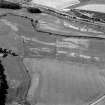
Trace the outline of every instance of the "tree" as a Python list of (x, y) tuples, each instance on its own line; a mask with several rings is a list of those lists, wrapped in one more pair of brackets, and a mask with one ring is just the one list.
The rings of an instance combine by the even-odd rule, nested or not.
[(5, 73), (3, 72), (5, 71), (3, 66), (0, 60), (0, 102), (1, 100), (0, 105), (2, 102), (2, 105), (5, 105), (6, 99), (6, 97), (8, 86)]

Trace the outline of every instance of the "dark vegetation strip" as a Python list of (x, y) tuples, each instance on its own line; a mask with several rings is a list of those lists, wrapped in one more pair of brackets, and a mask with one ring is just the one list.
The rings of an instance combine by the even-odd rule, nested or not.
[(29, 7), (28, 9), (27, 7), (27, 11), (30, 13), (42, 13), (42, 11), (41, 10), (37, 8), (33, 8)]
[(9, 54), (13, 56), (18, 56), (16, 53), (11, 50), (7, 50), (7, 49), (0, 48), (0, 53), (4, 55), (3, 56), (4, 58), (8, 56)]
[(1, 2), (0, 3), (0, 8), (7, 9), (21, 9), (22, 8), (21, 5), (20, 5), (17, 3), (11, 3), (7, 1), (3, 1)]
[(4, 74), (5, 70), (2, 64), (1, 59), (0, 61), (0, 103), (1, 105), (5, 105), (7, 97), (6, 97), (8, 93), (8, 89), (9, 87), (7, 82), (5, 72)]

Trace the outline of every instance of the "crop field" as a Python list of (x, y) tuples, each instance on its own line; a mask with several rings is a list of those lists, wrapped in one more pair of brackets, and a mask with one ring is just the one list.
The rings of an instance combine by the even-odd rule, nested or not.
[[(105, 31), (101, 32), (97, 31), (96, 33), (92, 32), (85, 31), (81, 31), (84, 26), (88, 26), (88, 29), (93, 29), (93, 27), (85, 22), (73, 21), (69, 21), (59, 17), (44, 13), (31, 13), (27, 12), (26, 7), (20, 10), (0, 9), (0, 60), (4, 68), (4, 74), (8, 83), (8, 87), (6, 97), (6, 105), (14, 105), (15, 102), (18, 105), (105, 105), (105, 98), (103, 97), (105, 94), (105, 39), (104, 34), (105, 36)], [(86, 2), (98, 2), (94, 0), (91, 1), (86, 0)], [(75, 25), (79, 29), (73, 29)], [(3, 70), (0, 68), (1, 72)]]

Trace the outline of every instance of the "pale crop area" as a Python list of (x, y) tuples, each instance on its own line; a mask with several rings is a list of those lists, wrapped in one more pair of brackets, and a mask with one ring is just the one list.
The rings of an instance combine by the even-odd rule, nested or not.
[(87, 10), (100, 12), (104, 12), (105, 14), (105, 4), (88, 4), (86, 5), (80, 6), (75, 9), (78, 9)]
[(44, 1), (40, 0), (32, 0), (32, 3), (35, 3), (48, 6), (51, 7), (58, 9), (60, 9), (65, 8), (65, 7), (74, 5), (80, 3), (80, 1), (78, 0), (42, 0)]

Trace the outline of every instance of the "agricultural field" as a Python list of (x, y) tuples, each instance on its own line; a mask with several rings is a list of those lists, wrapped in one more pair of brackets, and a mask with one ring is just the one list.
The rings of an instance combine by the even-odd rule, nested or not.
[[(19, 9), (3, 8), (0, 9), (0, 63), (1, 65), (0, 70), (5, 76), (4, 80), (7, 85), (7, 87), (4, 86), (5, 90), (5, 94), (3, 96), (5, 103), (0, 105), (104, 105), (105, 103), (105, 52), (105, 33), (104, 29), (105, 24), (101, 22), (97, 22), (92, 20), (93, 23), (90, 22), (90, 19), (87, 23), (83, 18), (80, 19), (75, 15), (70, 12), (70, 14), (66, 14), (66, 12), (56, 11), (54, 8), (55, 13), (51, 12), (52, 8), (46, 9), (46, 7), (41, 7), (37, 5), (36, 8), (28, 7), (27, 5), (23, 5), (24, 8)], [(68, 17), (71, 13), (76, 19), (68, 19), (64, 16), (64, 12)], [(86, 3), (94, 1), (86, 0)], [(95, 27), (102, 27), (99, 29)], [(79, 1), (84, 3), (83, 0)]]

